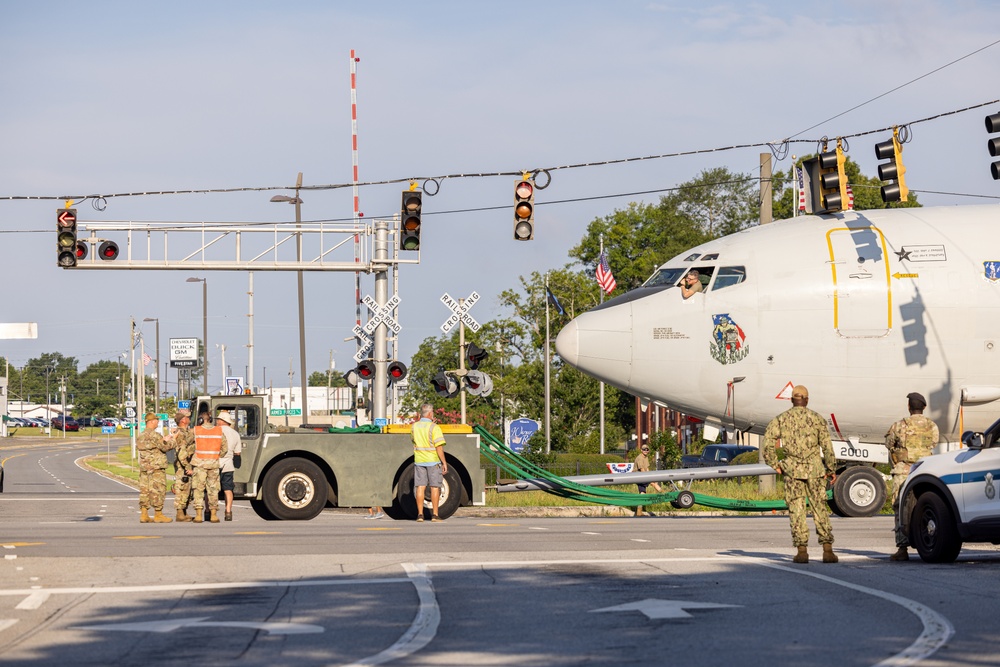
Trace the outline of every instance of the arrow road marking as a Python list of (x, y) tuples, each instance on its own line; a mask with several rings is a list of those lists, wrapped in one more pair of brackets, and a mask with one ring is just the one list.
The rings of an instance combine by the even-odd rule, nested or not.
[(715, 609), (740, 607), (742, 605), (734, 605), (698, 602), (678, 600), (646, 599), (641, 601), (598, 609), (591, 610), (592, 613), (624, 611), (639, 611), (647, 616), (651, 620), (686, 618), (693, 617), (684, 609)]
[(311, 634), (324, 632), (324, 627), (308, 624), (273, 622), (247, 622), (225, 621), (216, 622), (206, 621), (207, 617), (188, 618), (146, 622), (85, 626), (77, 626), (79, 630), (122, 631), (168, 633), (183, 628), (225, 627), (263, 630), (271, 634)]

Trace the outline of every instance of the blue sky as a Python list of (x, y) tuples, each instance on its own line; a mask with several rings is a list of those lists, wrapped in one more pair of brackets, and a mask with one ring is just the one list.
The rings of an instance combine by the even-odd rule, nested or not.
[[(822, 122), (999, 39), (1000, 5), (988, 2), (703, 3), (699, 2), (373, 3), (321, 2), (61, 2), (0, 0), (0, 197), (291, 185), (300, 170), (307, 186), (351, 181), (349, 52), (358, 51), (359, 169), (362, 181), (463, 173), (504, 172), (777, 140), (850, 134), (916, 120), (998, 98), (1000, 44), (828, 122)], [(518, 286), (518, 276), (563, 266), (591, 222), (639, 197), (543, 205), (547, 201), (669, 188), (715, 166), (755, 173), (760, 148), (555, 172), (551, 186), (538, 194), (535, 241), (513, 242), (510, 208), (439, 216), (433, 211), (506, 206), (513, 200), (511, 177), (449, 179), (425, 203), (422, 264), (400, 271), (401, 358), (407, 362), (421, 341), (436, 334), (449, 313), (438, 298), (481, 294), (472, 314), (482, 322), (504, 314), (495, 299), (501, 290)], [(56, 269), (53, 227), (57, 202), (0, 200), (0, 278), (4, 282), (3, 322), (39, 322), (37, 341), (0, 341), (0, 354), (18, 365), (43, 352), (58, 351), (87, 363), (115, 357), (129, 347), (129, 318), (159, 317), (162, 349), (170, 337), (201, 337), (201, 289), (184, 279), (208, 275), (212, 385), (222, 383), (217, 342), (227, 345), (226, 362), (241, 376), (247, 363), (247, 277), (242, 273), (67, 271)], [(904, 153), (910, 189), (996, 197), (1000, 187), (990, 177), (983, 117), (1000, 105), (915, 125)], [(112, 198), (103, 212), (79, 203), (81, 221), (290, 221), (293, 207), (268, 203), (271, 192)], [(299, 369), (294, 273), (255, 273), (255, 380), (286, 385), (289, 363)], [(339, 371), (353, 366), (354, 343), (345, 343), (355, 318), (353, 274), (306, 274), (308, 370), (326, 370), (331, 349)], [(303, 219), (350, 218), (352, 205), (349, 189), (303, 193)], [(367, 218), (390, 216), (398, 210), (400, 185), (362, 187), (361, 208)], [(877, 136), (852, 139), (849, 155), (874, 176)], [(956, 205), (990, 200), (921, 193), (924, 205)], [(373, 278), (364, 276), (363, 293), (374, 294)], [(153, 324), (142, 325), (152, 345)], [(791, 153), (815, 150), (797, 143)]]

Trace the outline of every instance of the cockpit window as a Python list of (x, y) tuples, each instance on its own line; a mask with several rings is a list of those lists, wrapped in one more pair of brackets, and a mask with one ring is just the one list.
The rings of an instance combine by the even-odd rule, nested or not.
[(683, 268), (660, 268), (648, 279), (643, 283), (642, 287), (652, 287), (666, 285), (673, 285), (677, 283), (680, 278), (687, 270)]
[[(715, 271), (715, 267), (709, 266), (699, 266), (686, 269), (682, 272), (685, 274), (689, 271), (694, 270), (698, 272), (700, 281), (702, 285), (703, 290), (707, 290), (713, 274)], [(678, 276), (678, 283), (682, 276)]]
[(746, 280), (746, 271), (744, 266), (731, 266), (727, 267), (719, 267), (712, 290), (715, 291), (728, 287), (739, 284)]
[(702, 257), (702, 261), (705, 261), (718, 260), (718, 253), (709, 253), (711, 254), (707, 254)]
[(683, 261), (684, 261), (688, 262), (697, 260), (700, 256), (700, 253), (695, 253), (686, 257)]

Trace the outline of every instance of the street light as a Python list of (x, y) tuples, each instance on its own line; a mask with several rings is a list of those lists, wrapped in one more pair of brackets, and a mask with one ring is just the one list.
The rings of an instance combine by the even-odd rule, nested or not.
[[(308, 419), (308, 402), (306, 364), (306, 347), (305, 338), (303, 270), (297, 270), (299, 334), (300, 360), (300, 373), (302, 408), (302, 420), (305, 424)], [(302, 173), (298, 172), (295, 196), (291, 197), (284, 195), (275, 195), (269, 200), (274, 203), (289, 203), (295, 206), (296, 229), (301, 229), (301, 207), (302, 201), (298, 194), (302, 184)], [(302, 235), (298, 232), (297, 239), (297, 260), (301, 267), (302, 257)]]
[(196, 278), (192, 277), (186, 279), (186, 282), (192, 283), (201, 282), (203, 285), (203, 363), (204, 379), (203, 389), (205, 396), (209, 395), (208, 386), (209, 368), (208, 351), (207, 328), (207, 278)]
[(156, 323), (155, 331), (156, 341), (156, 363), (155, 368), (156, 376), (154, 400), (154, 412), (159, 413), (158, 399), (160, 392), (160, 375), (159, 371), (160, 351), (159, 340), (160, 342), (159, 331), (159, 322), (158, 318), (144, 318), (143, 322), (150, 322), (152, 321)]

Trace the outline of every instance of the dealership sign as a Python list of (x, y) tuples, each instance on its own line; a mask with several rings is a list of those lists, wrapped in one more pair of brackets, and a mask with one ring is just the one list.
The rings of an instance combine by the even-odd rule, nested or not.
[(191, 368), (200, 366), (198, 350), (199, 350), (199, 340), (196, 338), (169, 338), (169, 354), (170, 366), (173, 368)]

